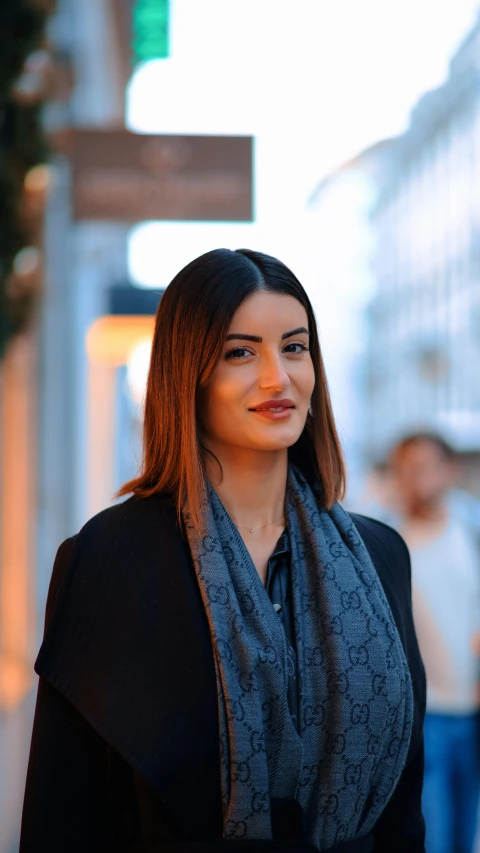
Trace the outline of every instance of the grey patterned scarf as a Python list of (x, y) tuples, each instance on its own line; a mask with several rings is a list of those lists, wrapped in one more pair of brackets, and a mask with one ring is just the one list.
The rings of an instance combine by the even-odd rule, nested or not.
[(386, 597), (367, 551), (350, 518), (338, 503), (329, 511), (322, 509), (312, 489), (298, 470), (290, 466), (286, 494), (286, 517), (290, 538), (295, 651), (291, 646), (238, 531), (212, 487), (204, 510), (207, 536), (196, 535), (185, 510), (184, 519), (190, 548), (211, 634), (217, 682), (224, 830), (226, 838), (268, 839), (272, 837), (270, 806), (272, 798), (296, 799), (305, 812), (306, 838), (320, 850), (367, 834), (381, 814), (395, 787), (406, 760), (412, 725), (413, 701), (408, 666)]

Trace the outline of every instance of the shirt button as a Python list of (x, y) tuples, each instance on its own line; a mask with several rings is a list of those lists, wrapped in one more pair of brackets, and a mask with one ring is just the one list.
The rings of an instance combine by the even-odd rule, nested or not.
[(278, 613), (280, 612), (282, 608), (280, 604), (276, 603), (272, 605), (276, 613)]

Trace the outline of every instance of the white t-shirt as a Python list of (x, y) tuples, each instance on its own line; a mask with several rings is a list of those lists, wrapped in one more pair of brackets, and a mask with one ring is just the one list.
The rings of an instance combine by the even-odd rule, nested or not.
[[(412, 593), (414, 620), (419, 644), (427, 675), (427, 709), (434, 712), (447, 713), (470, 713), (479, 707), (478, 687), (480, 671), (480, 660), (473, 648), (474, 635), (480, 630), (480, 551), (473, 532), (462, 522), (451, 515), (442, 533), (435, 538), (421, 544), (409, 546), (412, 560)], [(409, 538), (408, 525), (403, 525), (402, 532), (408, 544)]]

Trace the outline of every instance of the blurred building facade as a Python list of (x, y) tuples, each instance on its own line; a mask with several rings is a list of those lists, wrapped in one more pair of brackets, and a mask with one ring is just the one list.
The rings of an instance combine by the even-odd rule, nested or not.
[(441, 428), (459, 451), (475, 455), (480, 448), (480, 222), (480, 19), (453, 57), (445, 85), (424, 95), (413, 111), (409, 129), (390, 146), (388, 168), (384, 174), (372, 214), (375, 249), (373, 272), (377, 284), (369, 309), (368, 381), (366, 399), (367, 438), (365, 452), (370, 459), (378, 458), (401, 433), (414, 429), (429, 427)]
[(368, 307), (376, 292), (374, 265), (377, 235), (371, 217), (390, 163), (391, 150), (397, 140), (381, 140), (341, 166), (318, 184), (309, 201), (309, 211), (315, 222), (316, 241), (315, 250), (315, 276), (320, 292), (325, 294), (319, 305), (315, 305), (332, 401), (349, 471), (347, 500), (353, 507), (363, 488), (369, 465), (365, 439), (368, 434), (369, 418), (366, 397), (369, 373), (369, 338)]

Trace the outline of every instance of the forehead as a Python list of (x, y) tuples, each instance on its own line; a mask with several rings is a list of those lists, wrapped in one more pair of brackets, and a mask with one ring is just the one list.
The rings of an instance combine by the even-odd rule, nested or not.
[(292, 296), (265, 291), (261, 291), (254, 294), (246, 299), (239, 307), (235, 313), (229, 328), (229, 332), (256, 334), (262, 337), (270, 336), (276, 336), (297, 327), (302, 326), (309, 328), (307, 312), (300, 302)]

